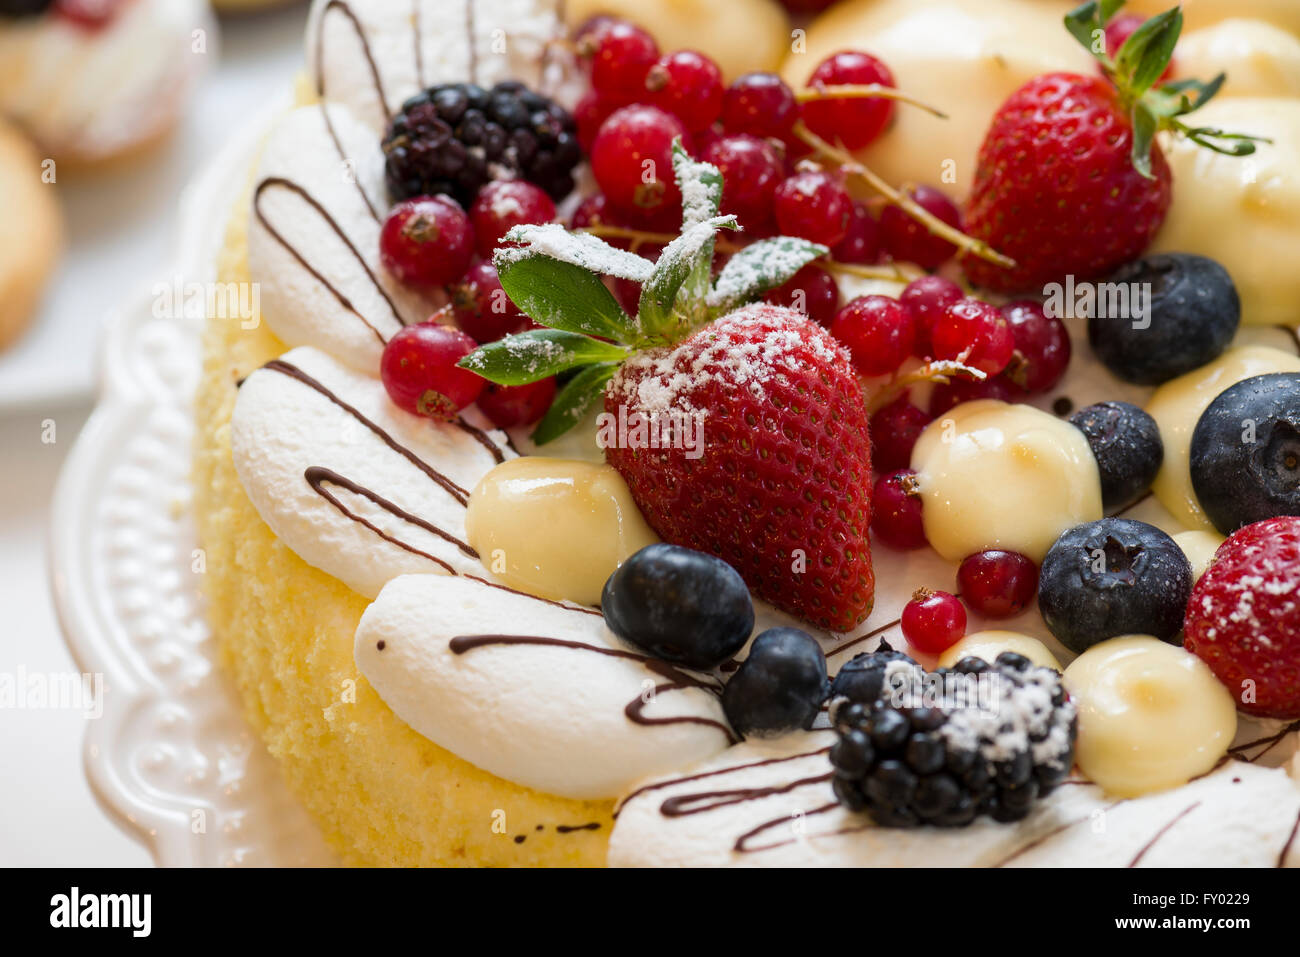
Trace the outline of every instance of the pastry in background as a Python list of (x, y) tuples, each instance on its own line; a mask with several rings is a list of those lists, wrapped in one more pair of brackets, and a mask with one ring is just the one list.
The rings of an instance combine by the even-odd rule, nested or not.
[(62, 219), (54, 186), (42, 180), (42, 160), (34, 146), (16, 127), (0, 119), (0, 210), (5, 211), (0, 226), (0, 350), (9, 345), (25, 330), (57, 261), (62, 242)]
[(47, 155), (72, 167), (92, 167), (135, 154), (162, 140), (174, 127), (204, 66), (216, 55), (217, 36), (211, 12), (204, 0), (0, 0), (0, 113), (22, 125)]

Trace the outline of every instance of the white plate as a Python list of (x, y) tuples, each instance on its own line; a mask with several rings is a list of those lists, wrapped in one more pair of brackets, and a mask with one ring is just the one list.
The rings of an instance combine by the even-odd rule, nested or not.
[[(100, 401), (65, 465), (53, 501), (51, 557), (55, 602), (71, 651), (84, 671), (104, 675), (103, 717), (89, 723), (84, 753), (87, 776), (99, 800), (139, 834), (162, 866), (289, 865), (334, 863), (318, 832), (287, 789), (273, 760), (243, 719), (233, 688), (216, 667), (215, 650), (203, 614), (194, 531), (189, 511), (193, 394), (200, 370), (199, 321), (154, 317), (151, 296), (142, 296), (114, 314), (105, 333)], [(180, 251), (174, 272), (189, 281), (210, 281), (225, 221), (266, 124), (251, 124), (182, 195)]]

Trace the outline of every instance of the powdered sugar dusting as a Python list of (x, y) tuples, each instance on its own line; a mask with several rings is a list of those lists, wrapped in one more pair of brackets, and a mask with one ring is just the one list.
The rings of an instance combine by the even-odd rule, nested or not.
[(779, 237), (755, 243), (733, 256), (722, 269), (708, 298), (709, 308), (724, 309), (734, 307), (784, 283), (806, 265), (828, 252), (827, 247), (791, 237)]
[(633, 253), (615, 248), (594, 235), (568, 232), (562, 224), (514, 226), (504, 237), (504, 241), (522, 245), (499, 248), (494, 255), (494, 262), (500, 269), (538, 255), (580, 267), (593, 273), (627, 279), (636, 282), (644, 282), (649, 279), (654, 269), (654, 263)]
[(674, 148), (673, 165), (678, 185), (683, 198), (683, 225), (685, 230), (708, 220), (717, 214), (722, 199), (722, 178), (719, 170), (712, 165), (694, 160), (682, 149)]

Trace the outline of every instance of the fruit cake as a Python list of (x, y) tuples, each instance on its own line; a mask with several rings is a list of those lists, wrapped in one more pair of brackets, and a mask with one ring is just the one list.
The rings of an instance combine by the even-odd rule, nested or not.
[[(575, 5), (539, 0), (317, 0), (310, 15), (300, 104), (271, 128), (228, 225), (219, 278), (259, 287), (257, 322), (209, 318), (196, 416), (195, 496), (213, 630), (251, 721), (334, 847), (348, 863), (395, 865), (1295, 865), (1300, 863), (1300, 347), (1285, 308), (1298, 220), (1277, 215), (1300, 194), (1286, 45), (1261, 38), (1296, 29), (1281, 12), (1253, 4), (1259, 47), (1233, 54), (1205, 34), (1224, 27), (1208, 2), (1185, 37), (1181, 12), (1022, 0), (755, 4), (763, 16), (705, 3), (735, 34), (684, 50), (682, 3)], [(805, 39), (778, 69), (767, 52), (795, 23)], [(1228, 78), (1194, 79), (1188, 64), (1227, 61)], [(1238, 92), (1230, 71), (1250, 59), (1257, 65)], [(1233, 123), (1201, 124), (1218, 103)], [(1221, 221), (1197, 210), (1209, 189)]]

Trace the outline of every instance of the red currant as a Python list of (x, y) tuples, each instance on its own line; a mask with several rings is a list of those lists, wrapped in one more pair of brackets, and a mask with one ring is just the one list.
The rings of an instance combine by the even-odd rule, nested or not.
[(965, 298), (962, 289), (955, 283), (943, 277), (931, 275), (921, 277), (910, 282), (900, 295), (900, 300), (911, 312), (915, 321), (914, 355), (921, 359), (933, 355), (932, 334), (935, 323), (951, 306)]
[[(1132, 34), (1144, 23), (1146, 18), (1134, 13), (1125, 13), (1114, 18), (1105, 26), (1105, 37), (1107, 54), (1113, 58)], [(1175, 65), (1172, 57), (1170, 63), (1156, 81), (1157, 85), (1171, 79), (1175, 71)]]
[(594, 37), (594, 52), (592, 56), (592, 85), (606, 99), (621, 105), (634, 103), (644, 96), (647, 73), (660, 55), (658, 45), (650, 34), (641, 28), (625, 21), (617, 20), (600, 28)]
[(964, 363), (993, 377), (1006, 368), (1012, 357), (1015, 345), (1009, 322), (995, 306), (972, 298), (967, 298), (951, 306), (937, 321), (932, 332), (932, 341), (935, 357), (939, 359), (957, 359), (967, 352)]
[(425, 196), (403, 201), (393, 208), (381, 231), (380, 242), (381, 261), (386, 269), (401, 281), (412, 285), (435, 286), (452, 282), (464, 275), (474, 252), (474, 231), (469, 217), (455, 201), (445, 196), (430, 197)]
[(840, 291), (835, 279), (825, 270), (814, 264), (808, 264), (783, 285), (768, 292), (765, 297), (765, 302), (790, 308), (802, 313), (821, 326), (829, 327), (840, 306)]
[(489, 383), (478, 399), (478, 408), (499, 428), (506, 429), (524, 425), (530, 425), (539, 420), (549, 408), (555, 397), (557, 388), (554, 376), (530, 384), (515, 386), (505, 386)]
[(645, 85), (648, 95), (643, 100), (678, 117), (689, 130), (703, 130), (715, 122), (721, 114), (724, 91), (722, 71), (713, 60), (695, 51), (683, 50), (661, 56), (646, 74)]
[(63, 19), (86, 29), (93, 30), (104, 28), (116, 15), (123, 0), (56, 0), (54, 12)]
[[(802, 114), (805, 123), (817, 135), (832, 143), (838, 141), (850, 151), (866, 147), (880, 135), (893, 117), (894, 101), (886, 98), (843, 97), (813, 100), (804, 103)], [(878, 84), (891, 87), (896, 85), (892, 73), (884, 63), (867, 53), (847, 51), (835, 54), (821, 63), (812, 74), (808, 84), (812, 89), (823, 89), (827, 87)]]
[(880, 295), (869, 295), (854, 299), (838, 312), (830, 326), (831, 334), (850, 350), (854, 366), (861, 375), (868, 376), (884, 375), (895, 371), (910, 354), (913, 345), (914, 323), (911, 314), (897, 299)]
[(450, 420), (478, 398), (487, 381), (475, 373), (458, 367), (457, 363), (476, 348), (476, 342), (460, 330), (430, 322), (426, 322), (401, 329), (387, 344), (381, 360), (381, 376), (388, 395), (397, 406), (410, 413), (437, 419)]
[(774, 207), (777, 224), (783, 234), (802, 238), (831, 247), (838, 245), (847, 235), (853, 208), (853, 202), (845, 187), (837, 178), (822, 170), (806, 170), (797, 173), (783, 181), (775, 190)]
[(579, 144), (585, 154), (589, 155), (596, 137), (605, 121), (618, 108), (618, 104), (603, 98), (597, 91), (593, 90), (585, 94), (574, 107), (573, 116), (576, 124)]
[(597, 226), (615, 225), (615, 218), (610, 213), (607, 200), (603, 194), (595, 193), (585, 198), (574, 211), (570, 220), (570, 227), (575, 231)]
[(745, 133), (762, 138), (786, 139), (799, 116), (799, 105), (792, 90), (774, 73), (750, 73), (742, 76), (732, 83), (725, 92), (722, 114), (722, 122), (725, 129), (732, 133)]
[(997, 549), (991, 549), (966, 557), (958, 568), (957, 581), (962, 598), (977, 612), (989, 618), (1004, 618), (1016, 615), (1031, 603), (1036, 595), (1038, 580), (1038, 569), (1032, 560), (1019, 553)]
[(723, 176), (722, 214), (736, 214), (745, 230), (758, 230), (771, 224), (775, 191), (784, 176), (783, 163), (778, 151), (767, 141), (746, 134), (725, 135), (705, 148), (700, 155), (704, 161), (718, 167)]
[(934, 418), (940, 417), (956, 406), (968, 402), (987, 399), (1005, 402), (1013, 402), (1023, 398), (1023, 392), (1012, 383), (1000, 376), (977, 380), (961, 377), (953, 377), (948, 384), (937, 384), (931, 393), (928, 408), (930, 415)]
[(470, 209), (470, 214), (477, 240), (477, 251), (480, 256), (489, 258), (507, 232), (515, 226), (529, 224), (543, 224), (551, 222), (557, 217), (556, 206), (548, 194), (539, 187), (527, 181), (518, 179), (493, 181), (482, 188)]
[(879, 474), (909, 468), (914, 446), (920, 435), (933, 419), (930, 415), (910, 402), (905, 394), (874, 413), (870, 420), (869, 433), (872, 445), (872, 465)]
[(592, 148), (591, 163), (594, 175), (611, 205), (629, 214), (675, 214), (680, 211), (681, 196), (672, 167), (672, 145), (675, 138), (681, 137), (688, 149), (687, 132), (679, 119), (655, 107), (638, 105), (623, 108), (612, 114), (602, 127)]
[(915, 592), (911, 600), (904, 608), (901, 620), (902, 629), (905, 639), (916, 649), (924, 653), (938, 655), (964, 637), (968, 618), (965, 609), (957, 598), (949, 593), (922, 588)]
[(512, 302), (501, 285), (497, 271), (490, 261), (481, 261), (470, 268), (463, 280), (452, 288), (453, 314), (458, 327), (481, 345), (496, 341), (529, 325), (529, 320)]
[(872, 215), (864, 203), (854, 202), (847, 234), (833, 250), (832, 257), (836, 261), (850, 264), (871, 265), (879, 262), (882, 249), (882, 241), (879, 223)]
[(909, 469), (903, 469), (881, 476), (873, 487), (871, 528), (876, 537), (887, 545), (900, 550), (914, 550), (925, 546), (927, 542), (923, 527), (921, 498), (912, 490), (912, 480), (916, 473)]
[[(885, 245), (894, 260), (912, 262), (928, 270), (933, 270), (953, 256), (957, 248), (946, 240), (931, 234), (926, 227), (911, 217), (899, 207), (891, 205), (882, 210), (881, 223)], [(960, 230), (960, 213), (955, 204), (940, 191), (922, 184), (910, 192), (911, 197), (917, 204), (948, 225)]]
[(1031, 393), (1042, 393), (1051, 390), (1062, 378), (1070, 361), (1072, 349), (1068, 332), (1061, 319), (1046, 315), (1042, 305), (1031, 300), (1020, 300), (1005, 305), (1000, 309), (1010, 325), (1017, 353), (1006, 372), (1007, 376)]

